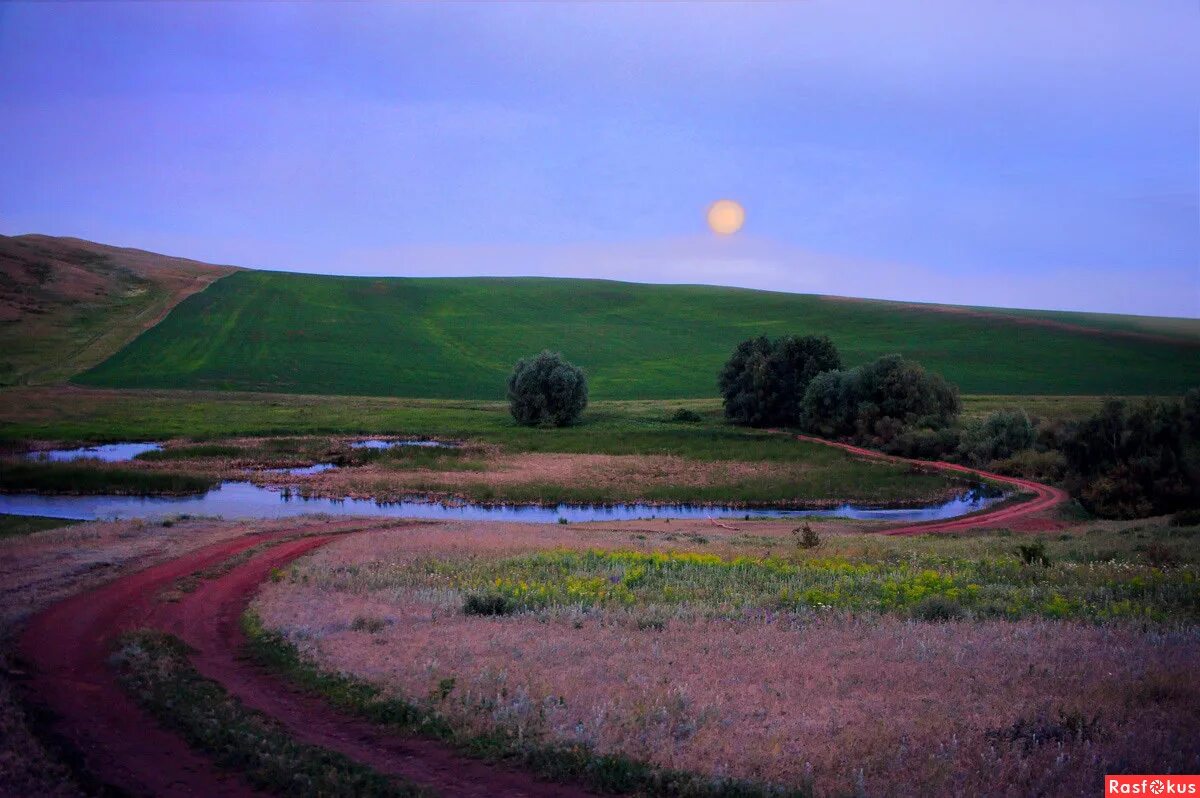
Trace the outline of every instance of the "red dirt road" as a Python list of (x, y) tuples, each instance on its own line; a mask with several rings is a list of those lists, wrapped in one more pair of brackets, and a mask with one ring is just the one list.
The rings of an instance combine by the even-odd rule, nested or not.
[(896, 535), (911, 535), (967, 531), (982, 528), (994, 528), (1004, 526), (1018, 528), (1053, 528), (1059, 526), (1051, 521), (1032, 520), (1033, 516), (1040, 515), (1069, 500), (1070, 496), (1063, 490), (1036, 482), (997, 474), (943, 461), (926, 461), (889, 455), (864, 448), (806, 435), (795, 435), (798, 440), (831, 446), (860, 456), (981, 477), (1007, 484), (1035, 495), (1032, 499), (1018, 503), (1005, 505), (992, 510), (944, 521), (910, 524), (884, 530), (881, 534)]
[(263, 542), (285, 538), (295, 533), (284, 531), (215, 544), (60, 602), (34, 617), (18, 642), (22, 657), (33, 666), (30, 690), (56, 717), (52, 729), (81, 754), (86, 771), (99, 780), (134, 795), (175, 796), (246, 796), (259, 794), (239, 776), (222, 771), (135, 704), (118, 683), (107, 659), (122, 633), (141, 628), (156, 628), (177, 634), (198, 650), (192, 660), (201, 673), (218, 681), (248, 705), (275, 717), (297, 739), (336, 750), (386, 773), (403, 776), (448, 796), (581, 796), (590, 794), (579, 788), (540, 781), (527, 773), (470, 759), (437, 742), (401, 736), (335, 711), (317, 698), (302, 694), (238, 656), (243, 639), (238, 621), (252, 595), (270, 571), (334, 539), (337, 533), (354, 530), (331, 524), (330, 534), (281, 542), (219, 577), (204, 582), (178, 603), (162, 603), (158, 597), (177, 580)]

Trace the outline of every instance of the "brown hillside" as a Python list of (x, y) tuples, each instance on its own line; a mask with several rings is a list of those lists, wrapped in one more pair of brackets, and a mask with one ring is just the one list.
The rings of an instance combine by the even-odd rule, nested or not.
[(12, 236), (0, 237), (0, 385), (49, 383), (61, 381), (102, 361), (146, 329), (157, 323), (179, 302), (235, 269), (137, 250), (107, 246), (78, 239), (34, 235)]

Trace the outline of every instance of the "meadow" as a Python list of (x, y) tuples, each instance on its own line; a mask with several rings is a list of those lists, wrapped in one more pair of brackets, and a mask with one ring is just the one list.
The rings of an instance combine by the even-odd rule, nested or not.
[[(672, 454), (701, 459), (719, 459), (724, 456), (756, 460), (789, 457), (794, 448), (769, 432), (736, 427), (725, 423), (718, 398), (638, 401), (593, 401), (577, 426), (553, 429), (532, 429), (515, 424), (504, 401), (407, 399), (382, 397), (169, 390), (130, 390), (48, 386), (0, 389), (0, 442), (13, 446), (29, 440), (99, 443), (117, 441), (183, 439), (201, 441), (244, 436), (347, 435), (385, 434), (473, 440), (500, 445), (509, 450), (619, 454)], [(982, 395), (963, 397), (964, 418), (981, 417), (997, 409), (1024, 408), (1031, 416), (1052, 419), (1078, 419), (1101, 408), (1101, 396), (1030, 396)], [(698, 413), (700, 422), (677, 421), (672, 416), (681, 408)]]
[(550, 346), (586, 370), (595, 399), (699, 398), (713, 396), (716, 373), (737, 342), (756, 335), (823, 334), (830, 336), (850, 366), (896, 351), (944, 375), (967, 393), (1056, 394), (1178, 394), (1189, 388), (1200, 370), (1200, 324), (1077, 314), (1006, 312), (788, 294), (704, 286), (659, 286), (588, 280), (533, 278), (376, 279), (239, 271), (181, 302), (163, 321), (97, 367), (73, 378), (76, 383), (106, 387), (175, 388), (473, 399), (501, 398), (506, 377), (516, 359)]
[(430, 724), (459, 745), (498, 745), (519, 761), (567, 749), (716, 780), (730, 778), (809, 795), (1076, 794), (1093, 788), (1105, 773), (1155, 766), (1185, 771), (1196, 763), (1200, 696), (1190, 674), (1200, 643), (1196, 635), (1200, 530), (1159, 521), (1083, 523), (1057, 536), (1030, 539), (1003, 534), (894, 540), (856, 533), (852, 524), (817, 523), (818, 544), (807, 549), (778, 523), (739, 523), (734, 531), (689, 524), (598, 525), (533, 531), (512, 525), (454, 524), (412, 534), (385, 532), (338, 542), (272, 575), (248, 621), (258, 657), (351, 711)]

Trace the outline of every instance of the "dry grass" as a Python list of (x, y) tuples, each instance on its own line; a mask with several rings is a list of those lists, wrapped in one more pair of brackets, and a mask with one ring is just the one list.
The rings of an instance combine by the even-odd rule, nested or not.
[[(541, 740), (586, 742), (602, 752), (620, 752), (670, 767), (792, 784), (812, 779), (819, 793), (1023, 795), (1073, 795), (1098, 791), (1104, 772), (1194, 772), (1200, 768), (1200, 683), (1196, 680), (1200, 630), (1193, 626), (1086, 625), (1054, 621), (915, 623), (895, 618), (748, 613), (737, 619), (682, 614), (653, 619), (625, 610), (544, 612), (496, 618), (464, 616), (459, 594), (445, 590), (323, 588), (316, 576), (374, 560), (414, 563), (430, 557), (496, 557), (552, 547), (631, 547), (735, 553), (759, 548), (781, 537), (779, 525), (747, 525), (755, 534), (658, 523), (530, 530), (516, 525), (446, 525), (413, 533), (387, 532), (340, 540), (295, 569), (296, 578), (269, 585), (255, 606), (261, 618), (327, 667), (379, 682), (410, 698), (429, 701), (465, 728), (481, 731), (498, 726)], [(821, 527), (830, 549), (863, 547), (861, 537), (838, 539), (835, 524)], [(986, 549), (989, 539), (953, 541), (950, 547)], [(888, 545), (922, 547), (933, 543), (899, 541)]]

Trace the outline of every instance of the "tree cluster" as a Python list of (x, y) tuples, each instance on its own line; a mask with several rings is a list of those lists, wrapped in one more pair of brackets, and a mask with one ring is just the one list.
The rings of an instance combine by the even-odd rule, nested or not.
[(759, 427), (766, 426), (793, 426), (797, 423), (799, 403), (810, 382), (820, 373), (842, 368), (840, 355), (831, 340), (825, 336), (784, 337), (773, 340), (764, 336), (744, 341), (738, 345), (718, 376), (718, 387), (723, 398), (726, 417), (737, 424)]
[(1067, 468), (1065, 484), (1091, 512), (1104, 517), (1131, 518), (1169, 512), (1196, 505), (1200, 498), (1200, 390), (1192, 389), (1182, 401), (1148, 399), (1133, 403), (1120, 400), (1109, 400), (1099, 412), (1089, 418), (1067, 425), (1059, 434), (1058, 446), (1065, 457)]
[(812, 379), (802, 398), (799, 409), (799, 421), (804, 428), (827, 437), (851, 438), (862, 444), (878, 446), (890, 451), (900, 447), (914, 456), (922, 456), (911, 449), (940, 449), (952, 441), (940, 433), (953, 425), (961, 407), (956, 386), (946, 381), (942, 376), (898, 355), (887, 355), (867, 364), (849, 370), (825, 372)]

